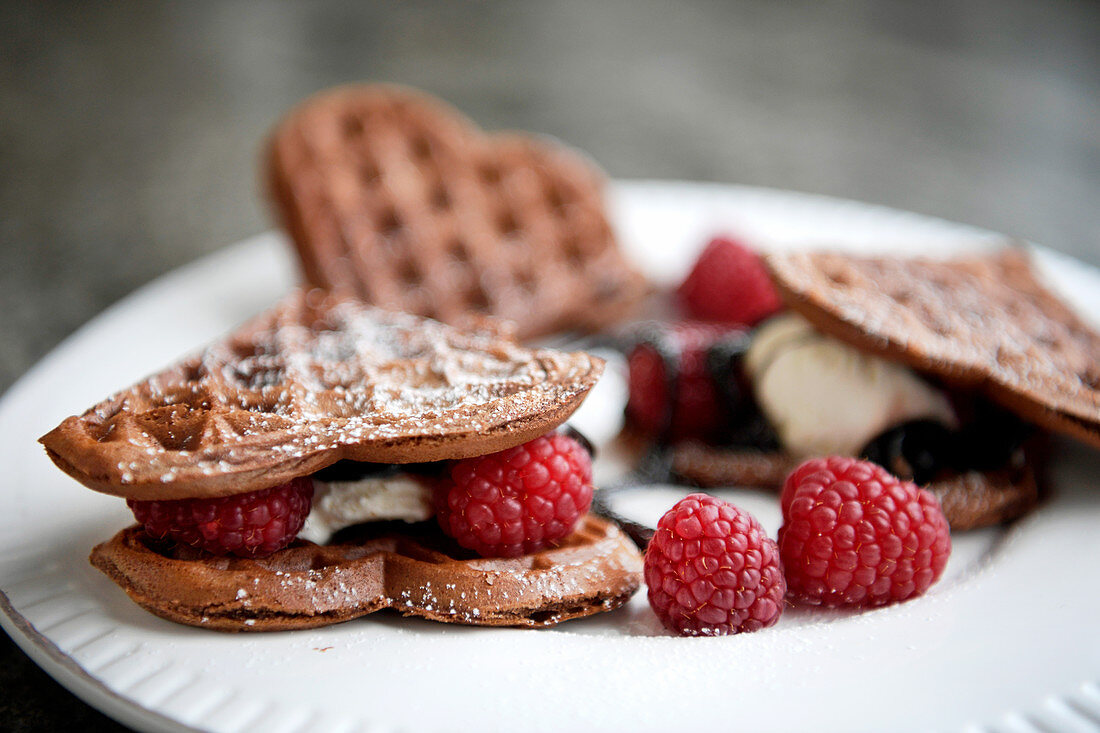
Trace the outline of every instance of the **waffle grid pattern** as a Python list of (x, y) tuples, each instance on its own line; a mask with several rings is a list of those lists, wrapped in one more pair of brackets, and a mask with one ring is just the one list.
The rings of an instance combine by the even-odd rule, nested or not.
[(485, 135), (453, 109), (410, 91), (391, 87), (347, 87), (314, 97), (296, 110), (274, 131), (269, 151), (269, 184), (275, 205), (298, 250), (306, 278), (312, 285), (353, 295), (377, 305), (458, 323), (471, 312), (515, 320), (522, 338), (573, 328), (592, 329), (623, 316), (646, 291), (642, 279), (622, 258), (603, 210), (602, 178), (586, 160), (559, 145), (518, 134)]

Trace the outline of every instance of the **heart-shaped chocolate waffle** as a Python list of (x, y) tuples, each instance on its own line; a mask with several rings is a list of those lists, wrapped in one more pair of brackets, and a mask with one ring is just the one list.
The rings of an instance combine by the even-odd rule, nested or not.
[(482, 455), (527, 442), (558, 427), (577, 407), (602, 372), (603, 360), (584, 354), (525, 348), (503, 333), (487, 328), (462, 331), (432, 320), (366, 306), (354, 299), (298, 290), (270, 310), (198, 354), (111, 397), (80, 415), (68, 418), (41, 439), (54, 463), (86, 486), (107, 493), (139, 500), (226, 496), (269, 487), (314, 472), (341, 459), (386, 463), (426, 462)]
[(471, 313), (492, 315), (516, 321), (521, 339), (571, 329), (592, 330), (622, 318), (647, 291), (642, 277), (623, 259), (604, 211), (602, 175), (588, 160), (559, 144), (520, 134), (487, 135), (446, 104), (410, 90), (387, 86), (350, 86), (321, 93), (295, 108), (273, 132), (268, 149), (266, 180), (276, 209), (298, 252), (306, 281), (315, 286), (356, 296), (373, 304), (457, 323)]
[(130, 527), (94, 549), (90, 560), (147, 610), (170, 621), (225, 631), (263, 631), (308, 628), (341, 622), (386, 608), (432, 620), (473, 625), (538, 627), (614, 609), (629, 599), (641, 584), (642, 557), (634, 545), (614, 524), (590, 516), (558, 547), (512, 559), (472, 558), (439, 532), (434, 523), (410, 525), (395, 534), (363, 525), (366, 535), (349, 542), (324, 546), (301, 541), (262, 559), (217, 557), (184, 548), (160, 548), (138, 527)]

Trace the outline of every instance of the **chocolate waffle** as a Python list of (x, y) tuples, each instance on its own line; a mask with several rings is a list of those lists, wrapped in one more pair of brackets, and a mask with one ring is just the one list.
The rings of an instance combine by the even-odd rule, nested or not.
[(216, 557), (178, 548), (157, 546), (139, 527), (129, 527), (93, 550), (91, 562), (116, 582), (143, 608), (170, 621), (224, 631), (265, 631), (307, 628), (345, 621), (388, 608), (406, 615), (453, 623), (496, 626), (543, 627), (616, 608), (630, 598), (640, 585), (642, 561), (633, 543), (613, 524), (591, 516), (557, 548), (513, 559), (474, 558), (440, 533), (433, 523), (326, 546), (300, 540), (268, 557), (256, 559)]
[(215, 497), (256, 490), (315, 472), (341, 459), (366, 462), (415, 463), (483, 455), (523, 443), (556, 428), (574, 411), (602, 373), (603, 361), (586, 354), (524, 348), (502, 332), (488, 329), (461, 331), (427, 319), (363, 306), (352, 299), (300, 290), (269, 311), (198, 354), (66, 420), (41, 439), (54, 463), (90, 489), (138, 500)]
[[(296, 291), (272, 309), (197, 354), (65, 421), (41, 439), (54, 463), (89, 488), (133, 500), (208, 499), (255, 491), (310, 475), (340, 460), (347, 467), (413, 463), (431, 485), (431, 462), (484, 455), (525, 443), (555, 429), (572, 413), (601, 374), (603, 361), (585, 354), (525, 348), (490, 321), (465, 332), (421, 317), (378, 309), (353, 299), (315, 291)], [(155, 539), (136, 525), (93, 550), (91, 561), (145, 608), (172, 621), (223, 630), (268, 630), (310, 627), (351, 619), (386, 607), (440, 621), (486, 625), (541, 626), (618, 607), (641, 585), (641, 558), (636, 547), (614, 526), (589, 516), (557, 547), (511, 560), (476, 558), (444, 537), (433, 522), (368, 524), (343, 531), (359, 535), (327, 546), (299, 540), (267, 556), (250, 559), (221, 556)]]
[(604, 211), (602, 175), (587, 159), (559, 144), (521, 134), (486, 135), (454, 109), (421, 93), (392, 86), (347, 86), (316, 95), (292, 111), (273, 132), (267, 152), (266, 180), (274, 206), (299, 254), (305, 280), (314, 286), (355, 296), (377, 305), (458, 323), (471, 312), (502, 317), (517, 322), (521, 339), (569, 329), (595, 330), (624, 316), (648, 290), (642, 277), (623, 259)]

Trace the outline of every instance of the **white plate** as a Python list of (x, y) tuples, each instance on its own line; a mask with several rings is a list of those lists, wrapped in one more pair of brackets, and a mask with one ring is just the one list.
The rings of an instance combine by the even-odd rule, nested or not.
[[(91, 321), (22, 379), (0, 403), (0, 448), (6, 468), (0, 502), (0, 623), (37, 662), (79, 696), (127, 724), (148, 729), (267, 730), (640, 730), (690, 727), (817, 730), (910, 729), (1085, 730), (1100, 727), (1100, 584), (1095, 564), (1100, 558), (1100, 455), (1063, 444), (1057, 463), (1055, 496), (1037, 512), (1011, 527), (959, 535), (946, 577), (925, 596), (899, 606), (861, 613), (789, 610), (776, 627), (753, 634), (714, 639), (680, 639), (664, 635), (640, 593), (624, 610), (539, 632), (448, 626), (383, 614), (315, 631), (253, 635), (226, 635), (175, 625), (143, 612), (86, 562), (89, 549), (129, 521), (124, 502), (84, 490), (53, 467), (34, 440), (64, 417), (179, 356), (274, 302), (295, 279), (287, 249), (276, 235), (263, 235), (205, 258), (147, 286)], [(613, 209), (627, 249), (655, 280), (677, 282), (710, 233), (736, 231), (767, 247), (832, 246), (905, 252), (947, 253), (1000, 242), (993, 234), (923, 217), (850, 202), (779, 191), (676, 183), (621, 183), (614, 190)], [(1100, 322), (1100, 273), (1041, 248), (1035, 251), (1049, 279), (1091, 319)], [(672, 489), (655, 489), (622, 498), (621, 511), (651, 522), (679, 495)], [(774, 532), (778, 518), (773, 497), (729, 492)], [(605, 414), (618, 408), (613, 390), (604, 390), (588, 410)]]

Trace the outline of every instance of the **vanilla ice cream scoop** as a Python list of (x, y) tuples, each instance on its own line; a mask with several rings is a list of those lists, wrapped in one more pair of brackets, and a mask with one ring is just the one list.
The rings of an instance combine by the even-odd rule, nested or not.
[(426, 484), (407, 474), (399, 473), (394, 475), (369, 477), (351, 481), (314, 481), (315, 492), (311, 512), (298, 536), (323, 545), (339, 530), (362, 522), (385, 520), (422, 521), (433, 517), (431, 490)]
[(758, 330), (745, 358), (745, 366), (761, 410), (773, 425), (784, 447), (795, 456), (856, 455), (873, 438), (892, 426), (915, 419), (937, 420), (951, 427), (957, 426), (957, 420), (946, 396), (905, 367), (861, 352), (842, 342), (819, 333), (805, 320), (795, 314), (787, 314), (771, 320)]

